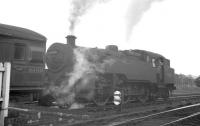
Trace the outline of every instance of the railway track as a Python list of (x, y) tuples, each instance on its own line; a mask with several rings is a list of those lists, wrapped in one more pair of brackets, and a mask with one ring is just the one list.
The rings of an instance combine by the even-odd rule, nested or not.
[[(132, 118), (121, 121), (113, 122), (109, 124), (105, 125), (106, 126), (130, 126), (128, 125), (136, 126), (134, 125), (141, 126), (170, 126), (174, 125), (177, 126), (178, 124), (178, 123), (182, 126), (184, 120), (186, 124), (186, 120), (187, 121), (193, 117), (197, 116), (198, 115), (199, 117), (199, 112), (197, 113), (194, 112), (199, 111), (200, 111), (200, 103), (192, 105), (191, 105), (178, 108), (169, 110), (156, 113), (145, 116), (140, 117), (136, 118)], [(200, 123), (192, 122), (188, 122), (191, 123), (196, 124), (196, 125)], [(200, 121), (199, 119), (198, 121)], [(193, 114), (194, 113), (196, 114)], [(190, 115), (191, 114), (193, 115)]]
[[(116, 108), (112, 108), (111, 106), (109, 111), (108, 108), (104, 108), (95, 110), (94, 108), (89, 108), (77, 110), (52, 109), (48, 108), (46, 109), (40, 108), (38, 109), (33, 107), (25, 108), (14, 107), (10, 107), (10, 110), (15, 111), (20, 111), (21, 117), (23, 117), (18, 120), (23, 120), (20, 124), (29, 125), (33, 125), (50, 126), (48, 125), (55, 126), (62, 126), (66, 125), (73, 126), (81, 126), (85, 125), (89, 126), (89, 125), (93, 126), (104, 125), (116, 124), (116, 122), (120, 120), (120, 122), (132, 118), (136, 118), (144, 116), (144, 117), (152, 114), (166, 110), (168, 110), (182, 106), (195, 103), (200, 102), (200, 96), (198, 95), (193, 95), (191, 96), (183, 96), (171, 97), (168, 101), (164, 101), (160, 99), (158, 101), (140, 105), (142, 104), (135, 103), (137, 104), (132, 104), (124, 105), (122, 110), (121, 112), (117, 111), (116, 112)], [(15, 123), (13, 122), (11, 118), (10, 123), (8, 120), (7, 124)], [(24, 116), (24, 121), (22, 118), (23, 118)]]
[(160, 126), (199, 126), (200, 122), (200, 112), (198, 112), (193, 114), (192, 114), (188, 116), (181, 118), (178, 119), (164, 124)]

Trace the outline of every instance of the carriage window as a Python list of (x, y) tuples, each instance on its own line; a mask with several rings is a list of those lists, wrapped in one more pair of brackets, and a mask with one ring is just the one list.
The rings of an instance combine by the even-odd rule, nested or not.
[(31, 62), (37, 62), (40, 63), (38, 62), (43, 63), (43, 57), (44, 53), (42, 52), (32, 51), (32, 57)]
[(150, 60), (150, 57), (148, 55), (147, 57), (147, 62), (151, 61)]
[(25, 60), (25, 45), (17, 44), (15, 44), (14, 58), (14, 59), (19, 60)]
[(152, 59), (152, 63), (153, 67), (156, 67), (155, 60), (156, 59)]
[(30, 61), (32, 62), (43, 63), (44, 49), (36, 46), (31, 46), (30, 49), (31, 53), (31, 57)]

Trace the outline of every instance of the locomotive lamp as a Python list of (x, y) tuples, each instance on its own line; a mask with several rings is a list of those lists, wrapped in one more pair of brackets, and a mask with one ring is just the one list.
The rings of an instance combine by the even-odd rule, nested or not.
[(114, 99), (113, 103), (116, 105), (122, 104), (121, 103), (121, 92), (119, 91), (115, 91), (114, 94)]
[(76, 37), (73, 35), (67, 35), (66, 38), (67, 40), (67, 44), (73, 46), (71, 47), (75, 47), (75, 43)]

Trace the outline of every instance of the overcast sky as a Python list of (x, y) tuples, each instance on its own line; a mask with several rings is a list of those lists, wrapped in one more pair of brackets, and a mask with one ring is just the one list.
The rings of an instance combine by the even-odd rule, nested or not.
[[(97, 3), (83, 14), (79, 19), (75, 26), (74, 33), (77, 37), (77, 45), (89, 47), (95, 47), (104, 48), (106, 45), (113, 44), (117, 45), (121, 50), (128, 49), (140, 49), (155, 52), (161, 54), (171, 60), (171, 67), (175, 68), (176, 73), (190, 74), (195, 76), (200, 75), (200, 51), (199, 47), (200, 39), (200, 0), (104, 0), (106, 2)], [(66, 43), (65, 36), (70, 33), (69, 28), (70, 24), (68, 19), (70, 15), (70, 0), (0, 0), (0, 23), (18, 26), (30, 29), (40, 33), (47, 37), (47, 47), (55, 42), (59, 42)], [(151, 6), (141, 5), (144, 4), (136, 1), (143, 1), (146, 3), (152, 1)], [(139, 13), (136, 11), (142, 11), (143, 8), (144, 13)], [(132, 22), (132, 31), (129, 26)], [(133, 1), (137, 2), (132, 5)], [(138, 17), (134, 16), (135, 13)]]

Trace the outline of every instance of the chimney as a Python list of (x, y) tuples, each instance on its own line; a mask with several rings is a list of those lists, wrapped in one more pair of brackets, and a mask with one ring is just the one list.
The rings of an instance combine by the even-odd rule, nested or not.
[(73, 46), (71, 47), (75, 47), (75, 41), (76, 37), (73, 35), (68, 35), (66, 36), (67, 42), (67, 44)]

